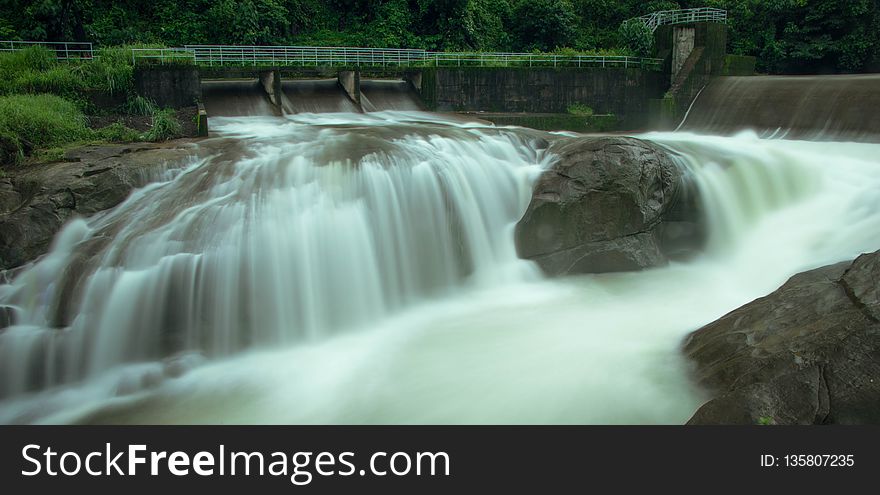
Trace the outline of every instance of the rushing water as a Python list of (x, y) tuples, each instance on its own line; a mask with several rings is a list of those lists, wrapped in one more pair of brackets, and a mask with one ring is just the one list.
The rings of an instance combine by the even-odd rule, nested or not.
[(208, 157), (140, 190), (114, 210), (64, 227), (50, 255), (0, 290), (0, 304), (15, 307), (17, 324), (0, 335), (0, 422), (475, 423), (683, 423), (699, 405), (700, 393), (690, 387), (678, 347), (686, 333), (779, 286), (790, 274), (880, 248), (880, 145), (766, 140), (747, 134), (725, 138), (676, 133), (642, 136), (670, 148), (693, 176), (703, 196), (710, 236), (705, 254), (692, 261), (644, 272), (543, 280), (531, 263), (516, 258), (512, 229), (528, 204), (534, 179), (556, 158), (546, 151), (546, 140), (568, 137), (450, 122), (426, 113), (391, 113), (226, 119), (212, 123), (222, 137), (205, 143)]

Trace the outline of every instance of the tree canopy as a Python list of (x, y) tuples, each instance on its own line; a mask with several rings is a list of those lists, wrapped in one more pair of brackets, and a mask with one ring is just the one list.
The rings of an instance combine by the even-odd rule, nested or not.
[(301, 44), (400, 47), (448, 50), (521, 51), (568, 49), (587, 51), (626, 49), (640, 53), (646, 49), (644, 34), (631, 27), (621, 29), (621, 23), (629, 18), (658, 10), (707, 6), (726, 8), (730, 13), (730, 52), (758, 56), (760, 70), (771, 72), (852, 72), (880, 70), (880, 0), (704, 0), (700, 1), (636, 0), (153, 0), (0, 0), (0, 39), (92, 41), (102, 45), (141, 43), (176, 45), (200, 43), (237, 44)]

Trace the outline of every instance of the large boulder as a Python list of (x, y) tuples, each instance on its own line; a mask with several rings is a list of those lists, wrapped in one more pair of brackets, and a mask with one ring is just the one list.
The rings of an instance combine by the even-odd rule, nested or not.
[(0, 179), (0, 271), (16, 267), (33, 260), (47, 252), (54, 236), (65, 222), (75, 215), (88, 216), (117, 205), (127, 197), (133, 188), (141, 186), (158, 177), (168, 164), (177, 164), (194, 153), (194, 149), (176, 142), (157, 144), (148, 144), (88, 146), (69, 151), (60, 162), (9, 169), (6, 176)]
[(746, 305), (689, 335), (684, 346), (684, 352), (695, 364), (695, 376), (698, 383), (712, 394), (712, 398), (700, 408), (690, 420), (689, 424), (750, 424), (763, 423), (786, 424), (880, 424), (880, 273), (880, 251), (860, 256), (855, 261), (824, 267), (794, 276), (774, 293)]
[(516, 243), (519, 256), (536, 261), (548, 275), (636, 270), (665, 264), (670, 256), (690, 252), (700, 243), (699, 217), (695, 189), (687, 186), (687, 177), (664, 149), (652, 143), (629, 137), (582, 137), (555, 141), (548, 150), (559, 158), (541, 177), (535, 186), (531, 203), (516, 228)]

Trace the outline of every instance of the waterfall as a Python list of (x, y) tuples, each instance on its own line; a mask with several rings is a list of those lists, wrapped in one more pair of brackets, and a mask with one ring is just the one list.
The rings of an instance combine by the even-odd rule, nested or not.
[(556, 158), (546, 150), (546, 140), (569, 138), (518, 129), (455, 123), (422, 114), (382, 112), (213, 120), (220, 137), (204, 143), (206, 158), (137, 191), (127, 201), (108, 212), (67, 224), (48, 255), (0, 289), (0, 305), (13, 307), (16, 324), (0, 334), (0, 422), (479, 423), (682, 423), (701, 401), (691, 386), (677, 346), (687, 333), (778, 287), (794, 273), (880, 248), (880, 179), (877, 144), (766, 140), (749, 133), (722, 138), (681, 133), (640, 135), (669, 149), (697, 186), (709, 234), (705, 252), (693, 260), (643, 272), (544, 280), (514, 250), (513, 227), (526, 209), (536, 177)]
[[(393, 139), (356, 129), (293, 123), (279, 127), (271, 137), (246, 137), (239, 143), (246, 151), (214, 155), (189, 167), (171, 180), (144, 188), (107, 214), (70, 223), (60, 235), (50, 255), (0, 290), (0, 303), (14, 308), (17, 324), (0, 335), (0, 396), (8, 396), (92, 377), (123, 364), (155, 360), (189, 351), (215, 358), (248, 348), (282, 345), (324, 338), (331, 334), (369, 324), (393, 312), (464, 285), (493, 284), (529, 276), (533, 268), (517, 259), (510, 230), (529, 202), (532, 181), (544, 158), (516, 133), (440, 127), (400, 131)], [(230, 124), (238, 133), (260, 132), (246, 121)]]

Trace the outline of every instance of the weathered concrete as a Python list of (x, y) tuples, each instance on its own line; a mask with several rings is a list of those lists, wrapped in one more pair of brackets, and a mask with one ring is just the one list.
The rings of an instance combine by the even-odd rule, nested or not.
[(337, 75), (337, 79), (340, 86), (352, 102), (360, 108), (361, 106), (360, 75), (358, 70), (342, 70)]
[(208, 117), (207, 112), (203, 103), (198, 103), (197, 124), (197, 137), (207, 137), (209, 133), (208, 121)]
[(660, 98), (666, 88), (665, 77), (661, 72), (637, 69), (599, 68), (501, 68), (464, 67), (460, 68), (431, 68), (423, 69), (420, 94), (427, 107), (432, 110), (449, 111), (521, 112), (538, 113), (566, 113), (571, 104), (589, 105), (597, 114), (614, 114), (630, 129), (645, 125), (649, 98)]
[(261, 72), (259, 76), (259, 81), (270, 102), (278, 109), (278, 113), (281, 113), (282, 103), (281, 95), (282, 95), (280, 74), (274, 70)]
[(692, 26), (674, 26), (673, 33), (672, 63), (671, 68), (671, 83), (674, 82), (679, 72), (694, 49), (695, 37), (695, 28)]
[(202, 96), (199, 69), (195, 67), (160, 66), (156, 67), (138, 67), (134, 73), (135, 88), (138, 94), (153, 101), (160, 107), (180, 108), (191, 106), (200, 101)]
[(660, 26), (655, 33), (655, 44), (658, 55), (666, 57), (664, 64), (674, 77), (668, 91), (663, 97), (650, 103), (651, 113), (651, 127), (658, 129), (671, 129), (679, 124), (694, 100), (703, 88), (709, 83), (713, 76), (722, 75), (727, 38), (727, 28), (725, 24), (719, 23), (702, 22), (688, 26), (694, 29), (693, 49), (684, 61), (677, 73), (672, 71), (675, 48), (675, 30), (682, 26)]

